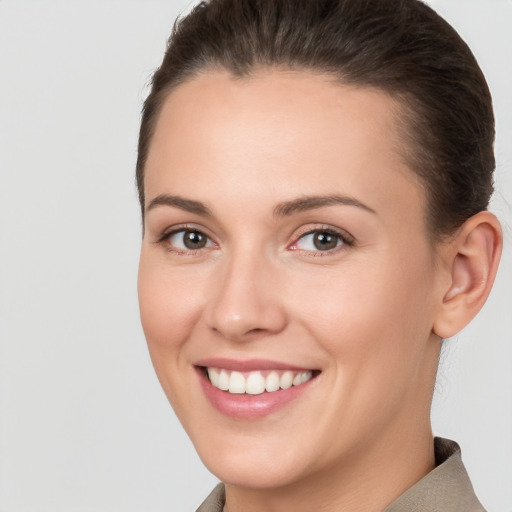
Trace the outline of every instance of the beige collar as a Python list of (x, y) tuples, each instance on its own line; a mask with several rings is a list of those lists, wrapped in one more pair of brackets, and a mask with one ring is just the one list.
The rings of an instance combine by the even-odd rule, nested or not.
[[(453, 441), (441, 438), (434, 438), (434, 445), (436, 460), (436, 467), (429, 473), (389, 505), (383, 512), (485, 512), (485, 510), (477, 499), (461, 458), (461, 453), (459, 445)], [(225, 497), (224, 485), (220, 482), (195, 512), (223, 512)]]

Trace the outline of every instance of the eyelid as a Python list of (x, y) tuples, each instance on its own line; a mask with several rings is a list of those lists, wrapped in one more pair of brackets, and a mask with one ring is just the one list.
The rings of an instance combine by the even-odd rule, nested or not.
[[(300, 251), (304, 253), (310, 253), (315, 256), (327, 256), (339, 251), (355, 245), (355, 238), (347, 231), (343, 229), (324, 224), (302, 226), (293, 236), (293, 242), (287, 245), (288, 250)], [(170, 237), (183, 231), (197, 231), (204, 235), (213, 244), (214, 248), (218, 248), (218, 244), (213, 237), (209, 234), (209, 230), (199, 225), (192, 223), (186, 223), (166, 227), (159, 233), (153, 243), (163, 245), (167, 251), (178, 254), (194, 255), (205, 249), (213, 249), (209, 246), (198, 249), (191, 249), (183, 250), (172, 246), (168, 241)], [(308, 235), (322, 232), (328, 232), (338, 237), (343, 242), (335, 248), (323, 251), (319, 250), (313, 251), (295, 247), (299, 241), (301, 239)]]
[(173, 253), (185, 255), (194, 255), (205, 249), (210, 249), (213, 247), (205, 247), (198, 249), (190, 249), (184, 250), (174, 247), (169, 243), (165, 243), (174, 235), (181, 232), (191, 231), (198, 232), (206, 236), (209, 241), (212, 242), (215, 247), (218, 247), (218, 245), (210, 234), (208, 234), (208, 230), (201, 226), (194, 224), (187, 223), (183, 224), (180, 224), (167, 227), (159, 233), (153, 243), (157, 245), (164, 245), (166, 250)]
[[(314, 253), (315, 256), (330, 255), (345, 248), (354, 246), (356, 241), (354, 237), (350, 233), (343, 229), (323, 224), (324, 225), (310, 226), (305, 226), (296, 232), (293, 237), (293, 242), (287, 246), (289, 250), (293, 250)], [(301, 239), (308, 235), (316, 233), (321, 233), (326, 232), (334, 235), (340, 238), (342, 244), (330, 250), (322, 251), (308, 251), (295, 247)]]
[(200, 227), (193, 224), (185, 223), (183, 224), (179, 224), (165, 227), (165, 228), (158, 231), (155, 235), (154, 243), (160, 243), (166, 239), (170, 236), (180, 231), (195, 230), (199, 231), (204, 232), (204, 229), (200, 228)]

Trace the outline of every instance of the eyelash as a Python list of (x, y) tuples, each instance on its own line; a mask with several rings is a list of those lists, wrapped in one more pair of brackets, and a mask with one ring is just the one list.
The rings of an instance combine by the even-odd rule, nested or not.
[(192, 225), (184, 225), (177, 227), (175, 227), (169, 230), (165, 230), (157, 239), (155, 242), (158, 245), (163, 245), (166, 251), (176, 254), (181, 255), (189, 256), (193, 256), (199, 253), (203, 248), (197, 249), (185, 249), (185, 250), (174, 247), (170, 244), (171, 237), (180, 233), (184, 234), (187, 232), (198, 233), (206, 237), (208, 241), (212, 242), (216, 246), (215, 242), (202, 230)]
[[(310, 228), (298, 234), (292, 244), (288, 246), (288, 249), (296, 251), (300, 250), (308, 256), (317, 257), (323, 257), (330, 256), (341, 250), (345, 250), (355, 245), (355, 241), (354, 237), (344, 230), (340, 230), (329, 226), (319, 226), (314, 228)], [(313, 250), (301, 249), (296, 247), (298, 243), (309, 235), (313, 235), (316, 234), (326, 234), (337, 238), (339, 243), (336, 247), (324, 251), (320, 250)]]
[[(329, 226), (318, 226), (320, 227), (310, 228), (300, 233), (295, 237), (295, 241), (286, 247), (290, 250), (296, 251), (300, 250), (308, 256), (319, 257), (323, 257), (328, 256), (355, 245), (355, 239), (347, 232), (333, 228)], [(206, 237), (208, 242), (217, 248), (217, 244), (202, 230), (194, 226), (183, 225), (163, 232), (157, 239), (155, 243), (164, 246), (167, 251), (176, 254), (181, 255), (192, 256), (196, 255), (203, 249), (212, 247), (204, 247), (197, 249), (182, 249), (174, 247), (170, 244), (170, 238), (180, 233), (186, 234), (186, 232), (197, 233)], [(336, 247), (324, 251), (320, 250), (313, 250), (301, 249), (296, 247), (298, 243), (309, 235), (315, 234), (325, 234), (336, 237), (338, 240)]]

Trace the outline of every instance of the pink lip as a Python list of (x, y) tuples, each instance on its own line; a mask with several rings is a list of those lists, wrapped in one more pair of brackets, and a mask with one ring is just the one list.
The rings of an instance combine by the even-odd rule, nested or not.
[(261, 370), (279, 370), (302, 371), (306, 371), (310, 368), (300, 367), (276, 361), (260, 359), (245, 360), (236, 360), (224, 358), (207, 358), (199, 361), (195, 363), (195, 366), (209, 367), (214, 368), (220, 368), (232, 371), (247, 372)]
[[(202, 388), (208, 400), (220, 413), (233, 418), (247, 420), (254, 420), (262, 418), (275, 412), (304, 393), (318, 379), (314, 378), (298, 386), (293, 386), (285, 390), (283, 389), (271, 393), (265, 392), (259, 395), (239, 394), (232, 394), (214, 387), (206, 376), (203, 366), (222, 368), (233, 371), (248, 371), (270, 369), (278, 369), (299, 371), (305, 369), (279, 363), (272, 363), (268, 361), (251, 361), (239, 362), (217, 359), (202, 360), (196, 367)], [(265, 366), (267, 363), (273, 366)]]

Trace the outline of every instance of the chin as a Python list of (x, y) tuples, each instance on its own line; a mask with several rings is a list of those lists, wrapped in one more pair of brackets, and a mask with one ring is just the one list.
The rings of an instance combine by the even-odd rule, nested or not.
[(257, 489), (273, 489), (287, 486), (300, 479), (302, 473), (299, 463), (284, 460), (278, 455), (274, 454), (270, 457), (259, 456), (244, 452), (225, 452), (215, 454), (213, 458), (205, 457), (200, 453), (201, 458), (208, 469), (224, 483), (239, 487)]
[[(253, 425), (249, 429), (247, 424), (225, 429), (212, 429), (207, 436), (204, 431), (187, 431), (202, 461), (209, 471), (219, 478), (224, 483), (245, 488), (260, 489), (274, 489), (289, 486), (305, 478), (323, 458), (305, 445), (304, 440), (312, 437), (298, 427), (292, 433), (294, 422), (288, 423), (283, 432), (276, 432), (275, 427), (283, 428), (272, 421), (264, 425)], [(310, 446), (318, 446), (314, 438)]]

